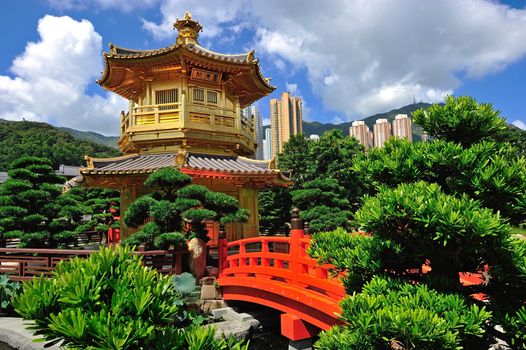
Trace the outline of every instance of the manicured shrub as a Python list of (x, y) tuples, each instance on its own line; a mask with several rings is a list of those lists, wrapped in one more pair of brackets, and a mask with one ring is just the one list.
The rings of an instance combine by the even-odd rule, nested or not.
[[(366, 197), (362, 208), (356, 212), (355, 221), (365, 231), (374, 233), (379, 239), (388, 240), (404, 248), (404, 255), (415, 259), (416, 267), (430, 260), (432, 268), (431, 276), (449, 279), (448, 284), (442, 287), (453, 288), (459, 285), (458, 272), (474, 272), (482, 270), (485, 264), (497, 264), (499, 256), (505, 253), (504, 245), (509, 235), (509, 225), (497, 214), (486, 208), (481, 207), (479, 202), (464, 196), (457, 198), (443, 193), (438, 185), (424, 182), (419, 182), (412, 184), (402, 184), (393, 189), (383, 187), (375, 197)], [(391, 266), (401, 273), (406, 267)]]
[(19, 236), (22, 247), (42, 247), (49, 246), (53, 247), (57, 244), (53, 236), (56, 232), (49, 229), (49, 224), (61, 214), (54, 205), (55, 201), (61, 194), (61, 188), (60, 184), (64, 182), (64, 179), (56, 175), (48, 159), (33, 157), (23, 157), (11, 163), (8, 174), (10, 178), (0, 187), (0, 235), (0, 245), (4, 246), (6, 236), (13, 237)]
[(154, 241), (154, 246), (164, 250), (168, 249), (172, 246), (176, 248), (181, 248), (186, 246), (186, 239), (185, 235), (179, 232), (169, 232), (165, 233), (162, 233), (157, 236)]
[(308, 253), (311, 257), (315, 258), (322, 264), (331, 264), (335, 266), (336, 272), (345, 272), (344, 283), (348, 293), (352, 293), (356, 291), (361, 291), (364, 284), (370, 281), (373, 276), (379, 274), (387, 274), (388, 267), (396, 266), (400, 267), (404, 266), (408, 268), (415, 265), (411, 261), (405, 262), (406, 257), (402, 253), (402, 248), (396, 245), (391, 241), (379, 238), (375, 236), (355, 233), (351, 234), (346, 232), (343, 228), (339, 228), (329, 232), (320, 232), (313, 235)]
[(341, 303), (343, 311), (342, 318), (346, 321), (346, 325), (332, 328), (330, 331), (322, 333), (319, 340), (316, 344), (316, 348), (326, 350), (337, 350), (418, 349), (435, 350), (452, 349), (482, 349), (487, 323), (492, 314), (484, 308), (466, 302), (463, 296), (439, 293), (422, 284), (415, 285), (387, 278), (375, 277), (365, 285), (362, 292), (347, 296)]
[[(223, 193), (209, 191), (206, 187), (199, 185), (192, 185), (190, 177), (174, 168), (162, 168), (151, 174), (144, 184), (151, 187), (156, 191), (151, 194), (140, 197), (129, 207), (124, 216), (124, 221), (128, 226), (137, 228), (144, 224), (146, 219), (151, 218), (153, 222), (143, 226), (129, 238), (122, 242), (126, 245), (133, 245), (144, 244), (146, 249), (163, 248), (173, 244), (181, 246), (181, 236), (197, 237), (205, 241), (208, 240), (205, 220), (225, 223), (242, 222), (247, 221), (249, 213), (246, 209), (240, 209), (237, 199)], [(185, 223), (191, 224), (189, 230), (185, 227)]]
[(433, 137), (461, 144), (464, 146), (470, 146), (484, 139), (489, 139), (506, 129), (506, 122), (504, 118), (500, 117), (500, 112), (494, 109), (490, 103), (478, 103), (474, 98), (467, 96), (461, 96), (456, 98), (453, 96), (446, 96), (444, 104), (436, 104), (425, 110), (418, 110), (413, 113), (413, 118), (415, 123), (422, 126), (427, 133)]
[(181, 302), (170, 277), (161, 275), (156, 271), (142, 266), (140, 259), (128, 248), (120, 247), (116, 249), (102, 248), (100, 252), (84, 259), (78, 258), (58, 264), (52, 279), (36, 278), (24, 284), (22, 294), (14, 298), (13, 305), (18, 313), (26, 319), (34, 320), (36, 324), (32, 328), (52, 344), (64, 340), (63, 345), (71, 349), (120, 349), (125, 350), (146, 349), (188, 349), (201, 342), (205, 346), (200, 349), (236, 349), (237, 344), (223, 340), (209, 340), (209, 335), (196, 328), (185, 329), (180, 327), (184, 319), (181, 314)]
[(360, 155), (354, 163), (353, 168), (360, 176), (370, 195), (376, 193), (381, 185), (393, 187), (399, 184), (420, 181), (425, 181), (439, 184), (446, 193), (459, 196), (465, 194), (480, 201), (485, 206), (499, 212), (514, 224), (518, 224), (526, 219), (526, 159), (515, 157), (513, 148), (506, 144), (497, 144), (493, 142), (482, 142), (465, 149), (452, 142), (437, 140), (412, 144), (406, 141), (394, 139), (386, 143), (383, 148), (371, 149), (367, 155)]
[(311, 231), (315, 232), (333, 230), (339, 227), (349, 228), (351, 215), (349, 202), (346, 198), (346, 192), (343, 186), (339, 185), (336, 179), (330, 177), (305, 182), (300, 188), (291, 192), (292, 196), (292, 203), (300, 209), (302, 219), (309, 222)]

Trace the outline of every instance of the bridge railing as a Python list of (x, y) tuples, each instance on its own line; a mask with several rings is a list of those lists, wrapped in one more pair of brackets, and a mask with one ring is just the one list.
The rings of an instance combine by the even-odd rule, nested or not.
[(266, 279), (275, 282), (280, 282), (319, 294), (334, 300), (339, 301), (345, 294), (344, 288), (339, 276), (333, 276), (329, 271), (335, 267), (327, 264), (319, 265), (317, 260), (308, 256), (307, 251), (310, 244), (310, 236), (305, 234), (301, 220), (297, 214), (297, 218), (293, 217), (291, 233), (289, 237), (267, 236), (254, 237), (227, 243), (225, 238), (221, 239), (221, 231), (219, 241), (220, 277), (230, 277)]

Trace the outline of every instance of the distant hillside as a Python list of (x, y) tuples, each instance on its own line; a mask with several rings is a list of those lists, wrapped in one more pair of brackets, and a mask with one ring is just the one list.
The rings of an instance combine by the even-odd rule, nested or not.
[(58, 128), (72, 135), (76, 139), (84, 141), (94, 142), (95, 143), (104, 145), (113, 148), (117, 149), (118, 147), (117, 142), (120, 137), (114, 136), (105, 136), (95, 132), (85, 131), (81, 131), (65, 127), (60, 127)]
[(87, 155), (99, 157), (108, 157), (120, 155), (120, 152), (116, 149), (93, 142), (79, 140), (75, 138), (68, 132), (45, 123), (25, 121), (8, 121), (0, 119), (0, 171), (5, 171), (13, 160), (25, 155), (44, 157), (48, 158), (53, 162), (53, 166), (57, 169), (60, 164), (75, 165), (81, 166), (85, 164), (84, 156)]
[[(421, 102), (412, 104), (396, 109), (383, 113), (373, 115), (366, 118), (362, 119), (369, 127), (371, 131), (377, 119), (382, 118), (386, 118), (390, 121), (394, 120), (395, 116), (398, 114), (407, 114), (410, 118), (413, 112), (421, 108), (429, 108), (432, 104)], [(343, 131), (345, 135), (348, 135), (352, 122), (347, 122), (339, 124), (312, 122), (303, 121), (303, 133), (307, 136), (314, 134), (320, 135), (329, 130), (338, 129)], [(422, 132), (422, 128), (413, 124), (413, 138), (418, 141)], [(267, 128), (271, 126), (266, 126), (263, 128)]]

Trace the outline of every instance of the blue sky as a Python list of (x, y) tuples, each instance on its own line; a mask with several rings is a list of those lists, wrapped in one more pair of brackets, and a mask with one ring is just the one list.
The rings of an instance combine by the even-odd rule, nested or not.
[(252, 0), (206, 1), (188, 0), (21, 0), (5, 2), (0, 17), (0, 29), (3, 34), (0, 43), (0, 118), (46, 121), (56, 125), (100, 132), (107, 135), (118, 134), (119, 111), (126, 108), (126, 102), (102, 89), (95, 83), (102, 69), (102, 53), (110, 42), (120, 46), (138, 49), (151, 49), (172, 45), (176, 36), (171, 24), (189, 9), (204, 28), (200, 38), (200, 45), (219, 52), (238, 53), (255, 49), (263, 72), (277, 88), (273, 95), (258, 101), (263, 117), (268, 117), (269, 99), (287, 90), (304, 98), (304, 119), (325, 122), (339, 122), (357, 119), (412, 103), (413, 99), (429, 102), (441, 101), (446, 94), (470, 95), (484, 102), (491, 102), (509, 121), (526, 128), (526, 1), (446, 0), (425, 1), (417, 0), (335, 0), (328, 2), (309, 0)]

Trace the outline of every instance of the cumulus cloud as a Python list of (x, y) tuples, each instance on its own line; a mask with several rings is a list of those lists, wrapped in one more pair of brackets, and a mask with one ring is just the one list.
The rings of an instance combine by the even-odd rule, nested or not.
[(345, 113), (348, 119), (380, 112), (412, 102), (414, 97), (419, 101), (437, 101), (456, 90), (464, 79), (474, 79), (499, 72), (526, 55), (526, 9), (513, 9), (496, 1), (482, 0), (442, 0), (432, 1), (410, 0), (401, 1), (381, 0), (336, 0), (325, 2), (314, 0), (293, 1), (271, 0), (262, 1), (236, 0), (225, 2), (194, 0), (162, 0), (161, 11), (164, 19), (159, 23), (145, 21), (145, 28), (158, 38), (173, 34), (169, 30), (175, 16), (189, 10), (206, 26), (203, 35), (216, 39), (235, 22), (250, 26), (254, 34), (253, 45), (265, 59), (277, 62), (281, 72), (285, 70), (283, 62), (291, 69), (305, 68), (313, 93), (323, 99), (326, 108)]
[(247, 23), (241, 20), (245, 2), (244, 0), (232, 0), (219, 2), (213, 1), (177, 0), (163, 0), (160, 7), (163, 18), (161, 22), (159, 23), (143, 19), (143, 27), (153, 35), (156, 39), (164, 39), (174, 37), (173, 24), (178, 18), (182, 18), (186, 11), (191, 11), (193, 17), (201, 22), (206, 24), (206, 30), (199, 35), (204, 39), (217, 37), (224, 34), (226, 28), (232, 34), (238, 33), (247, 26)]
[(521, 129), (526, 131), (526, 123), (520, 120), (516, 120), (512, 122), (513, 125)]
[(86, 88), (99, 76), (102, 68), (101, 59), (102, 38), (95, 30), (92, 24), (88, 20), (77, 21), (69, 17), (56, 17), (47, 15), (38, 21), (38, 32), (41, 39), (37, 42), (29, 42), (22, 54), (14, 59), (11, 68), (12, 76), (0, 76), (0, 103), (2, 107), (0, 118), (18, 120), (23, 119), (49, 122), (56, 125), (100, 132), (106, 134), (118, 134), (119, 111), (126, 108), (126, 103), (121, 98), (109, 93), (104, 96), (86, 95)]

